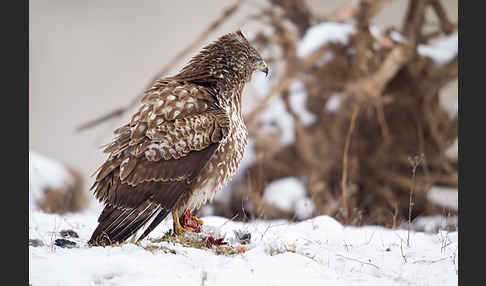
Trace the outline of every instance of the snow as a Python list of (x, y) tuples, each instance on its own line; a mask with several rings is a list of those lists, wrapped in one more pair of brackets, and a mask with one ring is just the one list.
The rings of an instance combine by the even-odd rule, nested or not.
[(432, 186), (428, 192), (427, 193), (427, 199), (440, 206), (448, 208), (455, 210), (458, 210), (458, 190), (455, 188), (451, 188), (435, 186)]
[(456, 32), (446, 37), (442, 38), (434, 43), (429, 45), (418, 45), (417, 50), (420, 55), (431, 58), (437, 66), (441, 66), (451, 61), (458, 53), (458, 32)]
[[(257, 121), (267, 133), (271, 134), (279, 132), (282, 146), (285, 146), (291, 144), (295, 141), (295, 136), (294, 119), (291, 114), (287, 111), (284, 101), (281, 97), (272, 97), (268, 102), (264, 110), (257, 115)], [(310, 125), (316, 121), (316, 116), (311, 111), (307, 109), (306, 104), (308, 96), (302, 83), (299, 79), (293, 82), (289, 88), (289, 94), (290, 108), (299, 118), (304, 126)]]
[[(304, 57), (309, 55), (320, 47), (329, 43), (339, 43), (344, 45), (348, 44), (350, 34), (354, 33), (356, 29), (353, 23), (342, 23), (326, 22), (310, 28), (299, 43), (297, 47), (297, 55), (300, 57)], [(422, 44), (417, 46), (417, 50), (420, 55), (431, 58), (437, 66), (441, 66), (447, 63), (457, 55), (458, 51), (458, 33), (456, 32), (440, 39), (434, 43), (427, 45)], [(402, 35), (396, 31), (392, 31), (390, 37), (395, 41), (399, 43), (406, 43), (407, 39)], [(382, 33), (381, 28), (372, 25), (369, 30), (374, 37), (380, 37)]]
[(44, 196), (44, 192), (46, 188), (55, 189), (59, 191), (66, 190), (66, 185), (74, 184), (74, 179), (64, 165), (52, 159), (46, 157), (32, 150), (29, 150), (29, 210), (31, 211), (37, 209), (36, 201), (40, 199)]
[(292, 211), (296, 213), (298, 219), (303, 219), (308, 218), (312, 215), (314, 208), (312, 201), (307, 197), (305, 185), (296, 177), (289, 177), (277, 180), (276, 180), (267, 185), (264, 191), (263, 200), (280, 208), (287, 211)]
[(295, 112), (299, 117), (301, 121), (304, 126), (310, 125), (316, 121), (316, 116), (310, 111), (306, 107), (308, 95), (302, 81), (296, 80), (290, 85), (289, 90), (290, 95), (289, 96), (290, 106), (293, 112)]
[(452, 216), (448, 217), (436, 215), (437, 216), (432, 216), (418, 217), (412, 222), (412, 226), (414, 230), (423, 231), (429, 233), (437, 233), (441, 229), (445, 229), (450, 226), (457, 227), (458, 223), (458, 219), (457, 216)]
[(391, 39), (398, 43), (404, 44), (408, 42), (408, 41), (405, 36), (404, 36), (400, 33), (396, 31), (391, 31), (390, 35)]
[[(284, 101), (281, 97), (272, 97), (268, 102), (264, 110), (257, 115), (257, 121), (267, 133), (271, 134), (279, 132), (280, 134), (280, 141), (283, 147), (284, 146), (291, 144), (295, 141), (295, 136), (294, 119), (291, 114), (287, 111)], [(306, 104), (308, 96), (302, 82), (299, 80), (295, 80), (289, 88), (289, 94), (290, 108), (299, 118), (304, 126), (310, 125), (316, 121), (316, 116), (311, 111), (307, 109)]]
[(334, 59), (334, 54), (331, 52), (326, 52), (321, 58), (317, 60), (316, 65), (317, 67), (321, 68), (329, 62)]
[(371, 26), (370, 25), (369, 30), (373, 37), (378, 38), (382, 36), (383, 32), (381, 28), (376, 26)]
[(446, 152), (446, 156), (450, 158), (457, 159), (458, 157), (458, 138), (456, 138), (453, 143), (449, 148), (447, 148)]
[(281, 132), (281, 144), (284, 146), (292, 143), (295, 141), (295, 137), (294, 122), (292, 117), (287, 111), (284, 103), (281, 97), (272, 97), (268, 102), (265, 109), (257, 115), (257, 122), (262, 125), (262, 126), (268, 134), (276, 133), (277, 132)]
[[(355, 31), (354, 23), (342, 23), (326, 22), (310, 28), (299, 42), (297, 46), (297, 56), (304, 57), (310, 54), (323, 45), (330, 43), (340, 43), (344, 45), (348, 43), (350, 34)], [(295, 135), (294, 120), (292, 116), (286, 109), (285, 104), (280, 97), (273, 97), (268, 102), (265, 109), (257, 115), (257, 122), (262, 125), (266, 132), (271, 134), (279, 132), (281, 135), (281, 145), (285, 146), (295, 141)], [(306, 104), (308, 95), (307, 94), (301, 80), (296, 80), (289, 87), (289, 94), (290, 107), (299, 117), (302, 123), (306, 126), (316, 122), (316, 116), (306, 108)], [(271, 88), (277, 82), (274, 76), (269, 79), (261, 75), (254, 77), (248, 89), (251, 90), (251, 96), (255, 99), (253, 105), (246, 103), (244, 111), (251, 110), (254, 105), (261, 99), (267, 95)], [(323, 55), (316, 63), (320, 68), (332, 60), (334, 55), (330, 52)], [(272, 69), (276, 75), (284, 68), (278, 65), (283, 63), (278, 61)], [(372, 28), (372, 33), (379, 33), (379, 28)]]
[(349, 23), (342, 23), (327, 22), (314, 26), (308, 29), (306, 33), (302, 39), (299, 43), (297, 49), (297, 55), (300, 57), (304, 57), (309, 55), (320, 47), (328, 43), (339, 43), (345, 45), (347, 44), (349, 39), (349, 35), (355, 31), (354, 25)]
[[(65, 215), (47, 214), (36, 211), (31, 213), (29, 219), (29, 235), (31, 239), (41, 239), (45, 246), (29, 247), (29, 284), (36, 285), (205, 285), (330, 285), (458, 285), (458, 233), (442, 231), (433, 234), (410, 232), (410, 247), (406, 244), (407, 230), (400, 229), (393, 230), (375, 226), (351, 227), (344, 226), (331, 217), (320, 216), (297, 223), (282, 220), (272, 221), (235, 222), (224, 218), (212, 216), (204, 218), (203, 232), (207, 234), (212, 232), (215, 238), (222, 236), (235, 247), (239, 246), (235, 231), (251, 232), (251, 240), (245, 253), (233, 255), (216, 255), (214, 251), (183, 246), (177, 243), (142, 241), (141, 246), (128, 243), (113, 247), (88, 247), (86, 243), (95, 227), (100, 207), (92, 207), (82, 213)], [(68, 249), (52, 245), (58, 237), (59, 230), (72, 229), (78, 233), (79, 238), (69, 239), (77, 243), (76, 248)], [(170, 217), (156, 228), (148, 237), (159, 238), (172, 226)], [(176, 254), (160, 250), (150, 251), (143, 248), (149, 244), (172, 249)]]
[(337, 110), (339, 107), (344, 96), (344, 93), (342, 92), (335, 92), (333, 93), (332, 93), (325, 107), (325, 110), (329, 112), (333, 112)]

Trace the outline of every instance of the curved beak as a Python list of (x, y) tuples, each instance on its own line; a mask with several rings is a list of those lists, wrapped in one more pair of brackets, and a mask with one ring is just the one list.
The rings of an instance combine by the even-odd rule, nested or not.
[(268, 74), (269, 71), (267, 63), (263, 60), (259, 62), (255, 67), (255, 69), (265, 73), (265, 74), (267, 78)]

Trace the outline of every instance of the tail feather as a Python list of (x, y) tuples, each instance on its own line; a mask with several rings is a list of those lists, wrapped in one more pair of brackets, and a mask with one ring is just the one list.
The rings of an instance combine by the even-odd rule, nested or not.
[(124, 221), (120, 223), (119, 227), (115, 228), (114, 233), (115, 231), (114, 239), (117, 240), (124, 241), (141, 228), (159, 211), (160, 207), (153, 207), (149, 205), (140, 213), (133, 213)]
[(144, 232), (139, 238), (138, 241), (140, 241), (144, 239), (162, 220), (164, 220), (167, 215), (168, 215), (169, 211), (163, 208), (154, 219), (148, 227)]
[(121, 209), (111, 206), (106, 206), (98, 220), (99, 224), (93, 233), (88, 243), (91, 245), (109, 245), (115, 243), (120, 243), (128, 239), (132, 235), (146, 224), (152, 218), (158, 213), (160, 213), (162, 209), (158, 204), (147, 201), (135, 209)]

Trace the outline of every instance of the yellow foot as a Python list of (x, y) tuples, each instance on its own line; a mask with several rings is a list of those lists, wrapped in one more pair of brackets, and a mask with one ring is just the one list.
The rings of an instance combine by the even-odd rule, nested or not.
[(184, 228), (180, 227), (174, 226), (174, 233), (177, 235), (181, 235), (185, 232)]
[(174, 233), (177, 235), (181, 235), (185, 232), (194, 232), (194, 229), (188, 226), (184, 227), (175, 227), (174, 229)]
[(203, 225), (204, 223), (202, 219), (196, 216), (192, 216), (192, 218), (193, 220), (198, 222), (199, 225)]

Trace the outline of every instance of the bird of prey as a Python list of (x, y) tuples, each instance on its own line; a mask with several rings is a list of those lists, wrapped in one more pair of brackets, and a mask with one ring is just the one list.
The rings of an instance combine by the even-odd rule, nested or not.
[[(92, 245), (108, 245), (126, 240), (144, 226), (145, 230), (137, 240), (142, 240), (171, 212), (173, 220), (174, 233), (180, 234), (191, 229), (184, 228), (179, 219), (182, 214), (194, 211), (213, 199), (215, 193), (228, 182), (237, 169), (247, 144), (247, 131), (243, 118), (241, 105), (243, 88), (256, 70), (268, 74), (267, 64), (239, 30), (223, 36), (205, 47), (175, 76), (158, 79), (144, 94), (139, 110), (132, 117), (130, 122), (114, 131), (117, 136), (112, 143), (105, 146), (103, 152), (110, 155), (98, 170), (95, 182), (91, 188), (96, 196), (105, 206), (98, 219), (98, 225), (88, 243)], [(200, 219), (193, 218), (202, 224)]]

